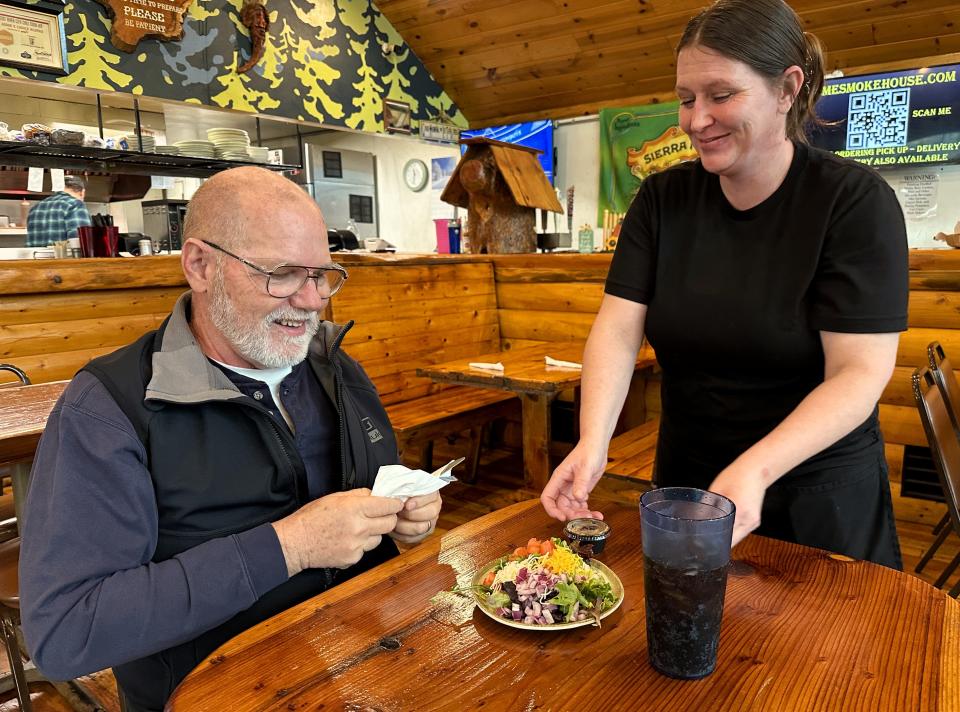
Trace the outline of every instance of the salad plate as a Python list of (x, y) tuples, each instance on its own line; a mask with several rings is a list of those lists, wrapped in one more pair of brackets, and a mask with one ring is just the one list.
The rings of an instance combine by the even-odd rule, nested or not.
[[(480, 611), (498, 623), (518, 629), (556, 631), (594, 625), (599, 627), (600, 621), (619, 609), (624, 597), (623, 585), (619, 578), (609, 567), (594, 559), (585, 561), (571, 551), (564, 540), (554, 539), (543, 542), (552, 542), (553, 547), (572, 554), (586, 570), (581, 569), (579, 574), (559, 572), (562, 577), (561, 592), (555, 590), (548, 583), (544, 589), (543, 582), (558, 578), (551, 566), (558, 568), (547, 554), (519, 556), (522, 547), (511, 556), (498, 558), (480, 569), (473, 578), (470, 589)], [(553, 607), (552, 615), (557, 619), (545, 623), (541, 616), (537, 622), (531, 622), (529, 616), (520, 611), (520, 620), (509, 614), (514, 605), (503, 599), (495, 600), (494, 594), (504, 591), (503, 584), (508, 580), (513, 586), (513, 592), (517, 591), (517, 581), (529, 578), (536, 583), (537, 571), (545, 571), (534, 596), (541, 608)], [(566, 620), (571, 606), (556, 603), (570, 600), (571, 594), (582, 602), (587, 600), (572, 586), (578, 586), (590, 595), (589, 590), (604, 590), (602, 599), (591, 601), (582, 609), (586, 616), (578, 619)], [(600, 602), (601, 611), (595, 614), (591, 609)], [(584, 578), (592, 582), (585, 586), (579, 580)], [(518, 606), (525, 608), (526, 604), (522, 602)], [(490, 584), (492, 577), (497, 583)]]

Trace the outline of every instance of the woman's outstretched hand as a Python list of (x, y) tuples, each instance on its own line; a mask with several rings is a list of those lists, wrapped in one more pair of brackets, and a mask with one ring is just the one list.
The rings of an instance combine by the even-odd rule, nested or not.
[(580, 442), (555, 470), (543, 491), (540, 500), (546, 512), (551, 516), (561, 521), (582, 517), (604, 518), (601, 512), (589, 510), (588, 496), (601, 477), (606, 461), (606, 453), (592, 453)]

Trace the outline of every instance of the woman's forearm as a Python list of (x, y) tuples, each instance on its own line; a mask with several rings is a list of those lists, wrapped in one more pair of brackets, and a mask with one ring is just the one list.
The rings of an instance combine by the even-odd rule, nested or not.
[(799, 464), (833, 444), (866, 420), (875, 407), (893, 371), (899, 340), (898, 333), (870, 334), (849, 334), (821, 332), (824, 355), (824, 381), (806, 396), (796, 408), (770, 433), (741, 455), (730, 467), (757, 474), (767, 487)]
[(585, 346), (583, 360), (583, 374), (581, 383), (580, 440), (592, 447), (607, 447), (611, 438), (634, 372), (637, 354), (642, 343), (646, 306), (606, 295)]

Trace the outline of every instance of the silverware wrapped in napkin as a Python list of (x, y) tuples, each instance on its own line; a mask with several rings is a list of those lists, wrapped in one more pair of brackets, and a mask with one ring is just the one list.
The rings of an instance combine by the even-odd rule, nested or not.
[(500, 362), (493, 363), (481, 362), (469, 362), (468, 365), (471, 368), (481, 369), (486, 370), (503, 371), (505, 366)]
[(545, 362), (547, 366), (561, 367), (580, 370), (582, 368), (582, 364), (573, 362), (555, 359), (549, 356), (545, 356)]

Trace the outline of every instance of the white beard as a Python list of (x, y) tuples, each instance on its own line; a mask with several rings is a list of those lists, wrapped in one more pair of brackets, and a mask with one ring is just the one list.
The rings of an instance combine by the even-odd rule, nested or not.
[[(210, 316), (214, 325), (238, 353), (250, 362), (264, 368), (283, 368), (299, 364), (306, 358), (311, 341), (319, 329), (320, 321), (317, 312), (285, 307), (278, 308), (262, 319), (248, 317), (238, 311), (226, 291), (222, 271), (219, 267), (214, 274)], [(288, 336), (274, 327), (274, 321), (284, 319), (307, 322), (304, 334), (297, 336)]]

